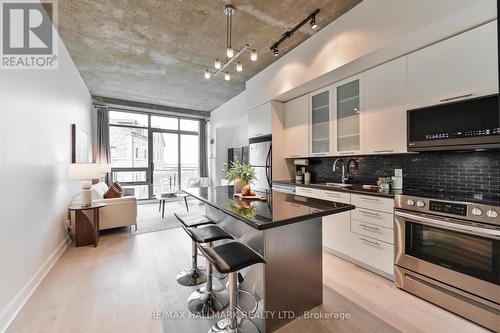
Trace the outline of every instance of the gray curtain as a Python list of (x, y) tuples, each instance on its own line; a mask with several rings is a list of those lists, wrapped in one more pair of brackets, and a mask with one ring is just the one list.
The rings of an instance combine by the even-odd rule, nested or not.
[[(108, 164), (111, 163), (110, 145), (109, 132), (109, 113), (107, 108), (99, 106), (94, 106), (95, 116), (94, 128), (93, 153), (93, 162), (96, 163)], [(106, 183), (110, 184), (110, 176), (108, 173), (106, 176)]]
[(208, 177), (208, 161), (207, 138), (207, 124), (206, 120), (200, 120), (199, 135), (199, 163), (200, 177)]

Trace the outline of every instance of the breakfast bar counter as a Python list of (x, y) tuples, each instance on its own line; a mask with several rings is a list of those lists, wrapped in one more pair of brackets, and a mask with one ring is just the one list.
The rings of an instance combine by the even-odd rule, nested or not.
[[(261, 193), (266, 200), (251, 200), (234, 197), (234, 186), (219, 186), (184, 189), (184, 192), (205, 203), (206, 215), (234, 237), (234, 239), (246, 245), (264, 257), (266, 265), (254, 265), (241, 271), (241, 277), (238, 287), (253, 294), (258, 299), (258, 309), (252, 320), (262, 333), (272, 332), (322, 303), (322, 216), (335, 214), (355, 209), (353, 205), (310, 198), (279, 192)], [(250, 311), (255, 306), (251, 297), (241, 297), (240, 304), (244, 311)]]

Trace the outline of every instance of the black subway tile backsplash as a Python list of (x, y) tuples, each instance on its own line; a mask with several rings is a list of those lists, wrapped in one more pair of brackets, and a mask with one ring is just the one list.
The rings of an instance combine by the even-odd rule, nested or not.
[[(500, 194), (500, 153), (496, 151), (482, 151), (478, 152), (427, 152), (408, 154), (367, 156), (357, 156), (352, 158), (357, 162), (359, 169), (355, 171), (354, 162), (350, 164), (350, 173), (354, 183), (373, 184), (380, 177), (388, 177), (394, 175), (394, 169), (403, 169), (403, 181), (404, 187), (470, 193)], [(307, 169), (311, 172), (312, 182), (323, 182), (327, 181), (340, 182), (341, 172), (339, 166), (335, 172), (332, 171), (333, 163), (336, 158), (332, 157), (324, 158), (310, 158), (310, 165)], [(344, 160), (346, 164), (350, 158), (345, 157)]]

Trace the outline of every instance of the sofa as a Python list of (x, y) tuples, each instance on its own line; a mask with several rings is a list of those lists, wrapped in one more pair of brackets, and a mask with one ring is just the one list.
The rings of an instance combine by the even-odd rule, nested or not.
[[(137, 199), (133, 196), (125, 196), (117, 198), (104, 199), (104, 194), (108, 189), (107, 183), (100, 182), (91, 186), (91, 189), (93, 202), (102, 202), (106, 203), (106, 207), (99, 209), (99, 229), (102, 230), (134, 225), (137, 230)], [(79, 196), (73, 200), (73, 203), (77, 203), (81, 200)]]

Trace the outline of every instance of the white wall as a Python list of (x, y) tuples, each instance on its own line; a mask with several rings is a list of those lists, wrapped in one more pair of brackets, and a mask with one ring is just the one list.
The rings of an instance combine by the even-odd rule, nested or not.
[(246, 104), (246, 93), (244, 91), (227, 102), (218, 108), (211, 112), (211, 116), (209, 124), (209, 143), (212, 138), (215, 142), (209, 149), (209, 175), (214, 185), (220, 185), (222, 164), (227, 160), (227, 149), (229, 148), (248, 145), (248, 121)]
[[(274, 99), (284, 101), (345, 78), (403, 54), (450, 36), (461, 32), (496, 16), (496, 0), (366, 0), (320, 31), (246, 82), (247, 110)], [(343, 73), (335, 73), (335, 69), (372, 54), (376, 55), (371, 60), (357, 66), (352, 66)], [(401, 44), (400, 49), (384, 54), (373, 54), (379, 50), (390, 48), (397, 43)], [(328, 73), (334, 74), (315, 84), (305, 85)], [(432, 28), (419, 34), (412, 34), (428, 27)], [(449, 20), (444, 19), (452, 16), (457, 16)]]
[(67, 174), (68, 165), (71, 161), (71, 131), (70, 124), (74, 123), (89, 134), (89, 148), (90, 144), (91, 123), (90, 119), (91, 97), (63, 44), (59, 39), (59, 68), (55, 70), (0, 70), (0, 246), (0, 333), (6, 326), (65, 248), (67, 208), (71, 199), (79, 193), (79, 184), (69, 180)]

